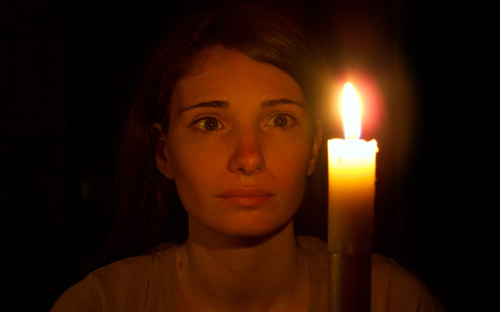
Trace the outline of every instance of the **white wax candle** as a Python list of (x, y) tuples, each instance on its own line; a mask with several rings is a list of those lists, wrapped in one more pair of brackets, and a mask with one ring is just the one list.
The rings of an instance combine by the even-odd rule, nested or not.
[(335, 253), (348, 254), (370, 253), (373, 228), (373, 214), (375, 187), (375, 155), (378, 149), (375, 140), (368, 142), (363, 140), (347, 139), (349, 140), (333, 139), (328, 141), (329, 167), (329, 195), (328, 250)]

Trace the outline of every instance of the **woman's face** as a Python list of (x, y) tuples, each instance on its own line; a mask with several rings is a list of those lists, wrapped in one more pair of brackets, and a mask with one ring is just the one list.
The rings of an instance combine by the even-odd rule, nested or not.
[(202, 226), (226, 235), (243, 236), (256, 236), (265, 235), (291, 222), (303, 198), (307, 178), (314, 170), (320, 142), (320, 130), (316, 136), (312, 123), (305, 109), (304, 95), (294, 79), (274, 66), (256, 61), (241, 53), (221, 48), (213, 48), (198, 57), (194, 70), (179, 81), (173, 91), (171, 99), (169, 129), (162, 137), (157, 162), (160, 171), (167, 177), (174, 180), (181, 200), (189, 216), (189, 226)]

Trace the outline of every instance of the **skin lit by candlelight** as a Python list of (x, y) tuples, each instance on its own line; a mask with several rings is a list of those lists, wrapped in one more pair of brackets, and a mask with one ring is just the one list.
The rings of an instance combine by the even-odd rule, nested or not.
[(347, 82), (344, 86), (342, 94), (341, 103), (341, 110), (344, 127), (344, 134), (346, 139), (359, 139), (361, 135), (361, 102), (356, 90), (351, 83)]

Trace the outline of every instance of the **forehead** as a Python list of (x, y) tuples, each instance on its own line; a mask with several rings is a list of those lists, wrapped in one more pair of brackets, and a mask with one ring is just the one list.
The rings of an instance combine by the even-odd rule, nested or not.
[(243, 97), (258, 101), (263, 101), (271, 99), (284, 97), (304, 103), (304, 97), (301, 89), (294, 79), (286, 73), (276, 67), (266, 63), (256, 61), (242, 53), (220, 47), (216, 47), (203, 52), (194, 61), (192, 70), (178, 81), (172, 95), (172, 104), (191, 104), (198, 101), (213, 100), (237, 100)]

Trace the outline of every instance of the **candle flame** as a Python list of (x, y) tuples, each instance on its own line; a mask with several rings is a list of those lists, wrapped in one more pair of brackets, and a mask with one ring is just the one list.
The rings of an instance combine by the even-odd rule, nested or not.
[(357, 92), (353, 85), (351, 83), (347, 82), (344, 86), (342, 94), (341, 103), (341, 109), (342, 117), (344, 128), (344, 134), (346, 139), (359, 139), (361, 135), (361, 118), (362, 114), (361, 109), (361, 102)]

